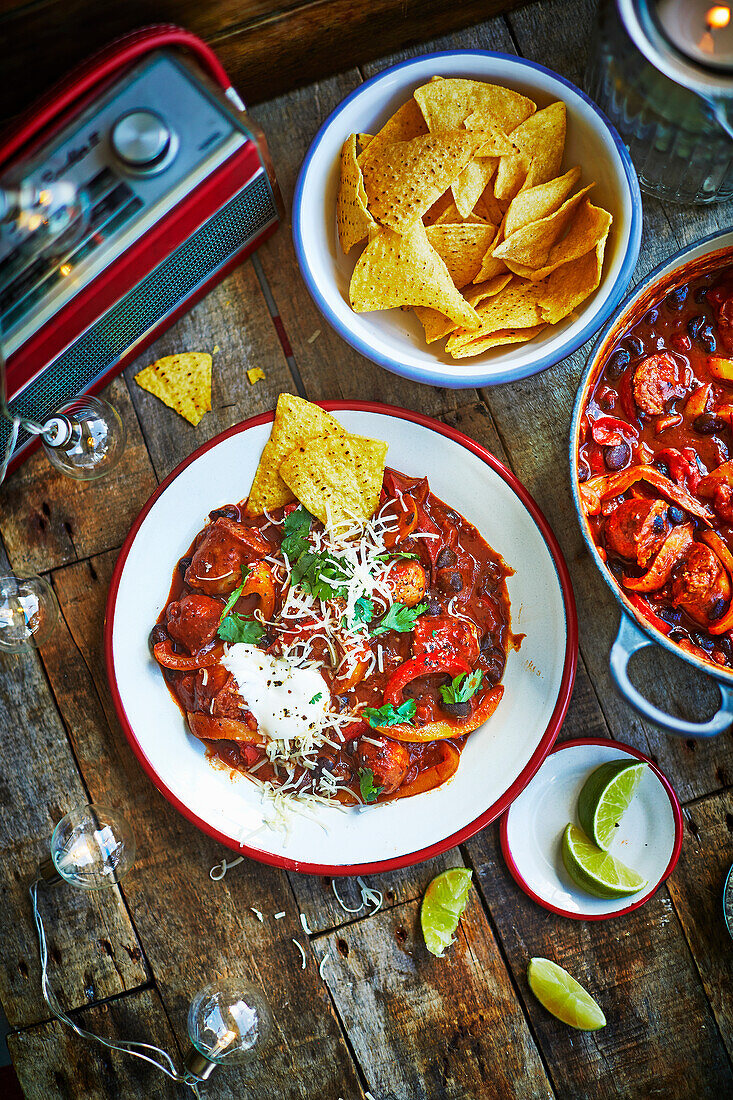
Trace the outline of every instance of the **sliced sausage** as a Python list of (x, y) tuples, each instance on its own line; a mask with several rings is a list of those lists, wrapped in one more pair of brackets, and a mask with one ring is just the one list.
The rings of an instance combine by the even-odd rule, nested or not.
[(417, 560), (405, 559), (397, 562), (392, 566), (386, 580), (387, 584), (391, 591), (393, 602), (398, 602), (410, 607), (417, 605), (424, 597), (427, 585), (427, 581), (425, 569)]
[(681, 366), (669, 352), (658, 352), (645, 357), (635, 368), (633, 376), (633, 393), (636, 404), (641, 410), (649, 415), (658, 415), (667, 412), (666, 403), (674, 398), (680, 398), (686, 395), (690, 383), (691, 375), (690, 368)]
[(723, 604), (727, 605), (730, 600), (731, 591), (729, 578), (720, 561), (710, 548), (703, 544), (695, 542), (673, 574), (671, 603), (675, 607), (679, 607), (698, 623), (706, 627), (717, 618), (716, 613)]
[(379, 746), (368, 741), (360, 741), (358, 749), (358, 759), (361, 766), (372, 770), (374, 786), (383, 788), (382, 793), (391, 794), (401, 785), (410, 766), (410, 756), (404, 745), (386, 738), (380, 738)]
[(168, 606), (167, 623), (168, 632), (175, 641), (184, 646), (192, 654), (197, 652), (216, 636), (222, 609), (221, 602), (203, 594), (189, 593), (179, 601), (175, 601)]
[(605, 525), (605, 539), (607, 548), (626, 559), (636, 561), (639, 566), (644, 566), (663, 544), (670, 529), (670, 524), (667, 516), (668, 502), (660, 498), (655, 500), (649, 499), (632, 499), (624, 502), (615, 509), (608, 518)]
[(207, 528), (200, 543), (195, 552), (185, 574), (186, 584), (210, 595), (228, 595), (242, 583), (242, 567), (268, 553), (269, 546), (256, 531), (226, 518), (221, 518)]

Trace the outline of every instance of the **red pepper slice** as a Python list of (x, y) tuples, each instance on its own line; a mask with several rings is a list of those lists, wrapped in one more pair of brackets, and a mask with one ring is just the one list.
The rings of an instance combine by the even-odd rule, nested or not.
[(636, 592), (650, 592), (658, 590), (668, 581), (674, 566), (688, 549), (693, 541), (693, 529), (692, 524), (686, 524), (673, 528), (658, 552), (647, 572), (639, 578), (623, 577), (623, 588)]
[(594, 421), (591, 426), (591, 433), (594, 441), (603, 446), (617, 446), (625, 442), (629, 444), (638, 440), (639, 436), (638, 430), (630, 424), (618, 418), (610, 416), (603, 416)]
[(599, 476), (579, 485), (579, 493), (587, 516), (600, 514), (602, 498), (620, 496), (639, 480), (643, 480), (655, 487), (671, 501), (711, 526), (711, 516), (707, 509), (685, 490), (663, 475), (652, 466), (642, 465), (627, 469), (615, 475)]
[(153, 654), (158, 663), (167, 668), (182, 671), (187, 671), (209, 667), (217, 663), (223, 655), (223, 647), (220, 643), (215, 645), (210, 649), (191, 657), (173, 652), (171, 640), (167, 639), (156, 644), (153, 648)]
[(415, 779), (403, 785), (396, 791), (395, 798), (407, 797), (434, 789), (444, 783), (456, 772), (460, 759), (460, 755), (457, 749), (448, 741), (442, 741), (439, 746), (441, 754), (441, 760), (436, 764), (418, 773)]
[(656, 614), (652, 605), (646, 598), (633, 593), (627, 593), (627, 597), (629, 601), (651, 625), (667, 636), (672, 631), (672, 625), (664, 620)]
[(422, 726), (412, 726), (407, 723), (389, 727), (377, 727), (380, 731), (393, 740), (414, 743), (423, 743), (461, 736), (471, 733), (489, 719), (496, 709), (504, 693), (504, 685), (498, 685), (485, 694), (471, 716), (463, 720), (453, 719), (441, 719), (429, 722)]
[(398, 667), (387, 682), (384, 691), (384, 703), (398, 707), (402, 701), (403, 688), (412, 680), (422, 676), (445, 673), (454, 678), (462, 673), (467, 673), (471, 671), (469, 664), (462, 658), (438, 651), (408, 660)]
[(673, 480), (683, 488), (687, 488), (694, 493), (701, 478), (694, 451), (691, 447), (686, 447), (683, 451), (673, 448), (666, 448), (657, 452), (657, 457), (666, 463), (670, 471)]

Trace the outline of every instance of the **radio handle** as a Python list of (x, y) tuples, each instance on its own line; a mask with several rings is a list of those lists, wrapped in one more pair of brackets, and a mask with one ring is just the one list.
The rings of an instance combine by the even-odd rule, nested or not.
[(211, 48), (193, 33), (173, 24), (155, 24), (129, 33), (108, 44), (47, 91), (16, 124), (0, 138), (0, 167), (35, 138), (63, 112), (117, 72), (150, 51), (165, 46), (175, 46), (191, 51), (223, 91), (239, 107), (241, 103), (222, 65)]

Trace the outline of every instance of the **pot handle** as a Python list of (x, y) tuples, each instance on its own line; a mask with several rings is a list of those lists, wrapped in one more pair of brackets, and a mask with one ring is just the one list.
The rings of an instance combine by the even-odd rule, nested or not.
[(733, 723), (733, 690), (717, 682), (721, 697), (721, 706), (711, 719), (701, 723), (684, 720), (671, 715), (653, 705), (636, 689), (629, 679), (627, 667), (631, 657), (643, 648), (657, 644), (637, 627), (627, 615), (622, 615), (617, 636), (613, 644), (610, 655), (610, 669), (617, 688), (626, 701), (645, 718), (661, 727), (668, 732), (684, 737), (711, 737), (728, 729)]

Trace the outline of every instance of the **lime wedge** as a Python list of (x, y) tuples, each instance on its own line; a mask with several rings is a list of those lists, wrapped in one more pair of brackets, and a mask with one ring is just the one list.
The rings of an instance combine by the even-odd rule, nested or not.
[(591, 1031), (605, 1027), (606, 1019), (598, 1004), (578, 982), (565, 970), (554, 962), (544, 958), (531, 958), (528, 968), (527, 975), (530, 988), (539, 1001), (550, 1013), (563, 1022), (574, 1028)]
[(634, 797), (646, 769), (646, 763), (626, 760), (610, 761), (595, 769), (585, 782), (578, 800), (578, 815), (581, 826), (592, 840), (601, 848), (607, 851), (613, 840), (623, 815)]
[(579, 828), (569, 823), (563, 835), (562, 846), (562, 858), (568, 873), (577, 885), (587, 892), (598, 897), (608, 899), (624, 897), (634, 894), (648, 885), (648, 881), (636, 872), (619, 861), (593, 843)]
[(452, 868), (437, 875), (428, 885), (421, 906), (421, 926), (426, 945), (429, 951), (437, 957), (442, 957), (446, 947), (452, 943), (459, 920), (466, 907), (472, 876), (472, 870), (464, 868)]

